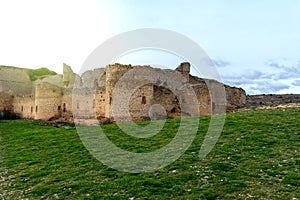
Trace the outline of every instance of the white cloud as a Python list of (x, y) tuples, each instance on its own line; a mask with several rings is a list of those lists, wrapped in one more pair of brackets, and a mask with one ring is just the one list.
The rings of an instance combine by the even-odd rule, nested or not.
[(217, 59), (213, 59), (213, 63), (214, 63), (216, 67), (225, 67), (230, 65), (230, 62), (229, 61), (218, 58)]
[(300, 86), (300, 80), (296, 80), (291, 84), (295, 86)]

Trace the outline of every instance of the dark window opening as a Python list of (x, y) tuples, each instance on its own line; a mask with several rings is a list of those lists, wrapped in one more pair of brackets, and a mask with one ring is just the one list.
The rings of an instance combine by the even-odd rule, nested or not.
[(143, 95), (142, 98), (142, 102), (140, 103), (145, 104), (146, 104), (146, 96)]
[(110, 96), (109, 100), (109, 104), (113, 103), (112, 102), (112, 96)]
[(61, 109), (61, 106), (58, 106), (58, 111), (62, 110)]
[(21, 106), (21, 112), (23, 112), (24, 108), (23, 110), (23, 106)]
[(63, 112), (66, 112), (66, 104), (64, 102), (63, 107)]
[(37, 113), (38, 111), (38, 107), (37, 105), (35, 110), (36, 110)]
[(31, 114), (33, 111), (33, 107), (31, 105)]
[(171, 110), (171, 113), (175, 113), (176, 112), (176, 108), (174, 106)]

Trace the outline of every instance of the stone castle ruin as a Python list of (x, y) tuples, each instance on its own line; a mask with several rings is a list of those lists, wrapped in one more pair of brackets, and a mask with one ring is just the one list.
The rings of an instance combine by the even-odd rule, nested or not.
[[(208, 85), (212, 83), (216, 86), (224, 86), (226, 97), (225, 107), (226, 111), (232, 111), (245, 106), (246, 102), (246, 95), (244, 89), (227, 86), (214, 80), (210, 80), (196, 77), (190, 74), (190, 64), (186, 62), (181, 64), (174, 70), (153, 68), (149, 66), (137, 66), (117, 64), (112, 64), (102, 68), (86, 71), (80, 76), (76, 74), (72, 71), (71, 67), (65, 64), (63, 66), (63, 75), (48, 75), (36, 80), (31, 80), (25, 69), (10, 67), (0, 66), (0, 112), (2, 116), (5, 114), (13, 114), (23, 118), (49, 120), (56, 120), (73, 122), (75, 115), (77, 119), (83, 119), (95, 118), (100, 121), (115, 121), (116, 119), (125, 121), (129, 118), (135, 121), (171, 117), (205, 115), (210, 115), (216, 113), (223, 106), (212, 101), (212, 95), (209, 89)], [(182, 85), (188, 85), (189, 89), (187, 89), (183, 96), (180, 93)], [(195, 105), (199, 108), (199, 112), (195, 109)]]

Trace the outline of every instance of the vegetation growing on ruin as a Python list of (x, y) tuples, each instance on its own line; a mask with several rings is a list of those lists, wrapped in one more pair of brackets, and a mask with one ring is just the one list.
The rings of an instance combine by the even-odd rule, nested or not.
[(34, 81), (38, 79), (42, 79), (48, 76), (53, 75), (57, 75), (57, 73), (46, 68), (40, 68), (38, 69), (26, 69), (28, 70), (28, 74), (31, 81)]
[[(0, 198), (7, 199), (19, 199), (23, 198), (36, 199), (100, 199), (170, 199), (300, 199), (300, 128), (300, 109), (278, 109), (276, 110), (242, 111), (228, 114), (222, 134), (214, 148), (206, 158), (201, 160), (197, 156), (209, 123), (209, 117), (201, 117), (199, 131), (192, 145), (178, 160), (168, 166), (153, 173), (135, 174), (124, 173), (112, 169), (102, 164), (89, 154), (81, 142), (74, 127), (63, 124), (65, 128), (58, 128), (50, 126), (42, 121), (0, 121), (0, 178)], [(168, 143), (175, 134), (179, 126), (180, 119), (169, 119), (162, 132), (146, 140), (136, 139), (125, 134), (114, 124), (104, 125), (103, 128), (110, 139), (119, 146), (134, 152), (140, 152), (158, 148)]]

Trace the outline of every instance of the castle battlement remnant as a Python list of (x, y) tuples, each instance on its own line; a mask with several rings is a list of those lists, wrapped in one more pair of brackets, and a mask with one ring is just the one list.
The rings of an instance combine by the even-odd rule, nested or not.
[[(0, 66), (1, 73), (0, 76), (0, 112), (12, 113), (17, 115), (21, 118), (27, 118), (49, 120), (59, 120), (72, 122), (74, 113), (80, 119), (96, 118), (100, 121), (108, 120), (113, 121), (117, 118), (125, 121), (129, 118), (135, 121), (168, 117), (179, 117), (184, 110), (186, 116), (198, 115), (194, 108), (195, 103), (199, 107), (200, 115), (211, 115), (218, 105), (214, 105), (207, 84), (212, 83), (224, 86), (227, 100), (226, 105), (227, 112), (246, 106), (246, 95), (244, 89), (227, 86), (214, 80), (209, 80), (190, 75), (190, 63), (184, 62), (179, 65), (176, 70), (153, 68), (150, 66), (137, 66), (118, 64), (111, 64), (103, 68), (86, 71), (80, 76), (74, 73), (69, 65), (63, 64), (63, 75), (53, 74), (44, 74), (34, 79), (28, 75), (26, 69)], [(189, 85), (193, 92), (189, 94), (184, 98), (179, 95), (181, 89), (181, 85)], [(195, 95), (197, 100), (190, 100), (189, 95)], [(180, 106), (183, 101), (189, 102), (184, 107)], [(164, 108), (165, 112), (157, 111), (160, 107)]]

